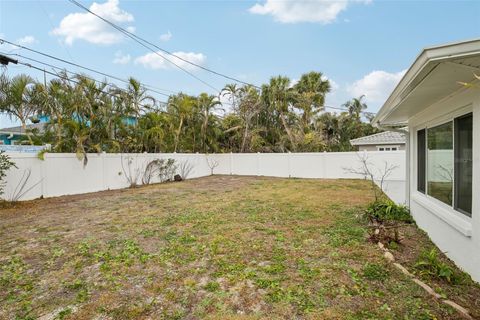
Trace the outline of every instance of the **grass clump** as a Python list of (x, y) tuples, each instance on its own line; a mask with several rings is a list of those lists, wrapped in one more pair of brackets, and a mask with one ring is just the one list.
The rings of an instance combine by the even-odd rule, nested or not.
[(363, 267), (362, 269), (363, 275), (366, 279), (371, 280), (377, 280), (382, 281), (388, 278), (389, 274), (385, 267), (379, 264), (367, 262)]

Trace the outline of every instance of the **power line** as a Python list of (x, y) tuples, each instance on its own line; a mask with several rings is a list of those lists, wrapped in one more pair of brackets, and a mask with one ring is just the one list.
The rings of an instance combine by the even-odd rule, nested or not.
[[(48, 71), (43, 68), (36, 66), (32, 64), (17, 60), (10, 59), (11, 58), (4, 56), (14, 63), (18, 65), (28, 67), (61, 79), (69, 81), (80, 85), (81, 82), (63, 75), (53, 72)], [(68, 73), (73, 74), (78, 76), (82, 76), (88, 79), (97, 83), (105, 83), (83, 74), (79, 74), (64, 68), (59, 67), (34, 59), (30, 58), (17, 54), (9, 54), (13, 55), (28, 59), (37, 63), (48, 66), (54, 69), (59, 69)], [(115, 94), (104, 90), (98, 89), (98, 91), (115, 98), (119, 97)], [(158, 109), (154, 109), (158, 112), (165, 114), (176, 116), (176, 115), (164, 110)], [(142, 104), (138, 105), (146, 109), (151, 109), (153, 106)], [(168, 103), (157, 99), (155, 100), (165, 107)], [(116, 87), (114, 87), (120, 91), (127, 92), (126, 90)], [(1, 56), (2, 53), (0, 51), (0, 58)], [(109, 85), (111, 84), (106, 83), (104, 84)], [(218, 117), (222, 118), (219, 114)]]
[[(336, 107), (324, 105), (323, 108), (333, 109), (338, 110), (345, 111), (349, 111), (348, 108)], [(360, 112), (360, 113), (373, 115), (377, 114), (375, 112), (361, 111)]]
[[(52, 72), (46, 70), (39, 67), (26, 62), (18, 61), (18, 64), (21, 65), (37, 70), (50, 75), (56, 77), (60, 79), (69, 81), (79, 85), (81, 84), (81, 82), (59, 74)], [(118, 98), (118, 96), (110, 92), (102, 90), (103, 89), (97, 89), (98, 91), (115, 98)], [(139, 104), (139, 106), (150, 110), (151, 106), (142, 104)], [(160, 103), (164, 104), (167, 102), (161, 101), (159, 101)], [(165, 113), (168, 113), (162, 110), (156, 110)]]
[[(92, 68), (83, 66), (74, 62), (70, 61), (54, 56), (50, 54), (39, 51), (22, 45), (11, 42), (5, 39), (0, 38), (0, 43), (6, 43), (28, 51), (44, 56), (48, 58), (62, 62), (88, 71), (93, 72), (100, 75), (128, 84), (129, 81), (113, 75), (108, 74), (104, 72), (96, 70)], [(177, 92), (170, 90), (160, 88), (147, 84), (142, 84), (146, 87), (173, 93), (177, 93)], [(148, 90), (155, 91), (150, 89)]]
[[(71, 65), (85, 70), (90, 71), (115, 80), (128, 84), (129, 81), (110, 74), (87, 67), (81, 65), (43, 52), (27, 47), (22, 45), (16, 44), (7, 40), (0, 38), (0, 43), (6, 43), (37, 54)], [(151, 91), (161, 95), (169, 97), (170, 95), (164, 93), (150, 88), (155, 88), (159, 90), (167, 91), (172, 93), (177, 94), (178, 92), (170, 90), (158, 88), (151, 85), (142, 83), (143, 86), (147, 87)], [(17, 56), (39, 63), (53, 68), (60, 69), (67, 69), (56, 66), (28, 57), (18, 54), (11, 53), (7, 54)], [(348, 109), (346, 108), (330, 106), (325, 105), (324, 108), (333, 109), (343, 111), (348, 111)], [(368, 115), (375, 115), (375, 112), (361, 111), (359, 112)], [(220, 103), (232, 106), (234, 104), (224, 101)], [(78, 75), (79, 74), (68, 70), (69, 74), (70, 73)], [(99, 82), (99, 81), (92, 78), (89, 79), (93, 80)], [(256, 88), (260, 87), (254, 86)]]
[(154, 53), (159, 56), (168, 61), (177, 67), (216, 91), (220, 93), (220, 90), (216, 89), (212, 86), (196, 76), (187, 70), (183, 68), (151, 48), (145, 44), (145, 43), (167, 54), (191, 65), (216, 75), (233, 81), (239, 83), (252, 86), (258, 89), (261, 89), (258, 86), (224, 74), (205, 67), (198, 64), (190, 61), (179, 56), (167, 50), (162, 48), (155, 44), (143, 38), (138, 36), (127, 30), (123, 28), (93, 12), (88, 8), (84, 6), (75, 0), (68, 0), (73, 4), (82, 9), (95, 16), (111, 26), (124, 34), (133, 40)]
[(207, 82), (203, 80), (186, 69), (182, 67), (166, 57), (143, 43), (141, 38), (137, 39), (137, 37), (128, 31), (120, 27), (106, 19), (96, 14), (85, 7), (79, 3), (73, 0), (69, 0), (69, 1), (93, 15), (97, 17), (122, 33), (147, 49), (151, 51), (155, 54), (172, 64), (189, 75), (217, 92), (221, 92), (219, 90)]
[[(61, 70), (74, 75), (78, 76), (82, 76), (87, 78), (98, 83), (103, 83), (103, 82), (94, 78), (88, 76), (84, 74), (77, 73), (69, 70), (63, 67), (56, 66), (48, 63), (44, 62), (19, 54), (9, 54), (12, 55), (17, 56), (49, 67), (53, 69)], [(147, 89), (158, 94), (168, 97), (170, 97), (170, 95), (157, 91), (149, 89)], [(120, 88), (113, 84), (107, 83), (107, 85), (115, 87), (117, 89), (124, 91), (126, 91)]]

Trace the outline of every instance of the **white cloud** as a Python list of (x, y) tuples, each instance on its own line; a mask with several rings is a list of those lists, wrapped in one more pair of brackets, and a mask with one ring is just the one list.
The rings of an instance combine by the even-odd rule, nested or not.
[[(144, 67), (154, 69), (168, 69), (175, 68), (175, 66), (160, 56), (152, 52), (153, 53), (148, 53), (135, 59), (135, 64), (142, 64)], [(175, 52), (172, 54), (181, 58), (196, 64), (204, 66), (206, 62), (207, 57), (201, 53), (185, 52)], [(184, 68), (190, 70), (198, 69), (186, 62), (178, 58), (164, 53), (159, 51), (158, 53), (163, 56), (167, 56), (167, 59)]]
[(120, 64), (124, 65), (129, 63), (131, 59), (131, 56), (128, 54), (124, 54), (120, 51), (118, 51), (115, 53), (115, 57), (113, 61), (114, 64)]
[[(75, 40), (82, 40), (96, 44), (104, 44), (106, 45), (120, 42), (124, 36), (100, 19), (89, 13), (84, 13), (71, 13), (64, 17), (60, 23), (59, 27), (54, 29), (52, 33), (63, 38), (67, 44), (72, 45)], [(94, 2), (89, 9), (100, 16), (116, 24), (123, 25), (134, 21), (133, 15), (119, 8), (119, 0), (107, 0), (107, 2), (100, 4)], [(132, 32), (135, 30), (133, 26), (127, 26), (126, 29)]]
[(352, 95), (356, 97), (363, 95), (365, 95), (367, 103), (378, 104), (383, 104), (405, 73), (406, 69), (401, 71), (396, 73), (391, 73), (384, 71), (373, 71), (363, 77), (363, 78), (356, 81), (352, 84), (348, 86), (347, 91)]
[(173, 36), (171, 32), (169, 30), (167, 33), (160, 35), (160, 40), (164, 42), (165, 42), (169, 41), (172, 37)]
[(265, 4), (256, 4), (249, 9), (250, 12), (254, 14), (267, 15), (272, 15), (276, 21), (284, 23), (290, 23), (309, 22), (327, 24), (334, 22), (339, 14), (346, 9), (351, 2), (364, 3), (364, 4), (372, 2), (369, 0), (306, 0), (298, 1), (286, 0), (282, 1), (270, 0), (266, 0)]
[(35, 39), (36, 38), (30, 35), (26, 35), (28, 36), (25, 36), (16, 40), (16, 43), (20, 45), (28, 45), (33, 44), (39, 42)]

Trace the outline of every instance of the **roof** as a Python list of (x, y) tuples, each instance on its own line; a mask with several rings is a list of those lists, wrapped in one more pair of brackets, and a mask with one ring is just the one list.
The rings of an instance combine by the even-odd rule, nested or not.
[(479, 73), (480, 67), (480, 39), (476, 39), (432, 47), (424, 49), (412, 64), (384, 104), (373, 121), (377, 126), (398, 126), (405, 125), (409, 119), (431, 105), (461, 90), (470, 90), (461, 84), (461, 82), (468, 83), (475, 81), (474, 73)]
[[(27, 134), (26, 133), (25, 129), (21, 126), (18, 126), (14, 127), (4, 128), (0, 129), (0, 133), (5, 134), (23, 135)], [(38, 123), (34, 124), (30, 124), (26, 125), (26, 129), (29, 130), (38, 129), (40, 133), (43, 133), (45, 128), (45, 123)]]
[(388, 131), (383, 132), (350, 140), (350, 143), (355, 146), (360, 145), (371, 145), (392, 144), (405, 144), (406, 141), (405, 134), (398, 132)]

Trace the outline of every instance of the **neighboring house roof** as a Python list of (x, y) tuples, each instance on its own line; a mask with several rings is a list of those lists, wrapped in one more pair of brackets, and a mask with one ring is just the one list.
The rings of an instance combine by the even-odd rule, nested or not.
[(374, 124), (385, 127), (401, 126), (408, 122), (412, 117), (420, 112), (430, 105), (460, 90), (469, 90), (462, 83), (470, 83), (475, 80), (474, 72), (478, 74), (480, 66), (480, 39), (476, 39), (433, 47), (424, 49), (405, 74), (382, 107), (373, 121)]
[[(21, 126), (18, 126), (14, 127), (4, 128), (0, 129), (0, 134), (8, 134), (21, 135), (25, 135), (26, 133), (25, 129)], [(35, 124), (30, 124), (26, 125), (26, 129), (29, 130), (38, 129), (41, 134), (45, 131), (45, 123), (37, 123)]]
[(405, 144), (405, 136), (403, 133), (390, 131), (383, 132), (350, 140), (350, 142), (353, 146), (364, 145), (374, 145), (395, 144)]

